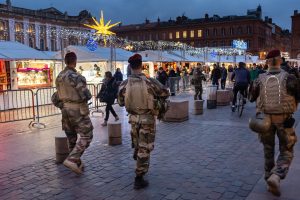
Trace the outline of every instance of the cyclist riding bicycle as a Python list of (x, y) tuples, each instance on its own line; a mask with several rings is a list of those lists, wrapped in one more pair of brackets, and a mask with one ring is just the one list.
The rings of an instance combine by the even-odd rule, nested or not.
[(235, 80), (234, 88), (233, 89), (234, 97), (232, 103), (232, 112), (235, 112), (237, 97), (238, 92), (240, 92), (244, 97), (244, 103), (245, 105), (246, 101), (248, 87), (250, 83), (250, 73), (246, 68), (246, 64), (243, 62), (239, 62), (239, 66), (238, 67), (233, 73), (231, 79), (232, 81)]

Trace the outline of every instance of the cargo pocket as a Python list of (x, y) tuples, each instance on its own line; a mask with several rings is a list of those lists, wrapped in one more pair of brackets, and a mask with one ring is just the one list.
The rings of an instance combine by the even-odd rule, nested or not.
[(90, 111), (89, 113), (89, 109), (88, 105), (84, 104), (80, 105), (80, 114), (84, 116), (89, 115)]

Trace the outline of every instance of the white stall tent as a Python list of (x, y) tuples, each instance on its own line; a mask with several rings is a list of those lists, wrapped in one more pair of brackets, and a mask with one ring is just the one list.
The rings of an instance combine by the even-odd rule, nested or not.
[[(75, 52), (77, 56), (78, 62), (90, 62), (109, 61), (111, 58), (111, 48), (99, 47), (94, 51), (90, 51), (86, 46), (68, 46), (68, 47), (64, 49), (64, 53), (71, 52)], [(134, 54), (133, 53), (119, 48), (115, 48), (116, 55), (116, 61), (128, 61), (129, 57), (130, 57)], [(59, 60), (63, 59), (62, 58), (61, 51), (60, 51), (55, 54), (54, 59)]]
[(166, 51), (158, 51), (149, 50), (145, 51), (137, 52), (143, 57), (143, 61), (148, 62), (179, 62), (184, 60), (184, 58), (180, 56), (176, 55), (173, 54)]
[(0, 59), (9, 60), (9, 61), (24, 60), (51, 60), (51, 57), (46, 54), (45, 53), (29, 47), (23, 44), (17, 42), (5, 41), (0, 41)]

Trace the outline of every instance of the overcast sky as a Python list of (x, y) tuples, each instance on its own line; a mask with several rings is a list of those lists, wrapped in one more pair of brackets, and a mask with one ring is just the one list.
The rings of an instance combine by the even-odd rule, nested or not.
[[(168, 20), (171, 16), (174, 20), (179, 15), (185, 14), (188, 18), (202, 18), (206, 12), (210, 15), (217, 14), (221, 16), (230, 15), (245, 15), (248, 9), (255, 9), (260, 3), (263, 11), (263, 16), (268, 16), (273, 18), (273, 22), (284, 28), (290, 29), (291, 25), (291, 16), (296, 8), (300, 11), (300, 0), (11, 0), (14, 7), (15, 6), (36, 9), (45, 8), (53, 6), (63, 12), (66, 11), (72, 15), (77, 15), (80, 11), (85, 9), (91, 12), (94, 16), (99, 17), (100, 10), (103, 10), (106, 20), (111, 19), (115, 22), (120, 21), (124, 24), (143, 23), (146, 17), (151, 20), (155, 20), (159, 17), (163, 20)], [(1, 4), (6, 0), (0, 0)]]

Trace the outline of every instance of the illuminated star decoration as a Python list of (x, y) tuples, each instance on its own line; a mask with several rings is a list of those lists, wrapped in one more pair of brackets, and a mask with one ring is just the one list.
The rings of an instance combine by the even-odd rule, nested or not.
[(114, 24), (110, 24), (111, 22), (111, 20), (110, 20), (105, 24), (103, 13), (101, 10), (101, 16), (99, 22), (93, 17), (92, 18), (95, 24), (93, 25), (83, 24), (86, 26), (95, 30), (97, 35), (102, 35), (103, 37), (104, 43), (106, 47), (107, 38), (112, 35), (114, 35), (116, 34), (109, 30), (111, 29), (111, 28), (116, 26), (122, 22), (118, 22)]

